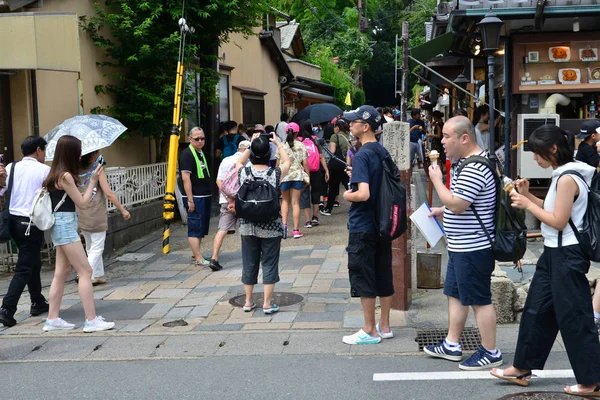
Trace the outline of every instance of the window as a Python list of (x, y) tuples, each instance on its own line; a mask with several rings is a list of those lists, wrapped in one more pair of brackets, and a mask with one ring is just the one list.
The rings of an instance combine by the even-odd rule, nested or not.
[(264, 124), (265, 118), (264, 98), (259, 96), (249, 96), (245, 95), (242, 97), (243, 105), (243, 121), (247, 126), (251, 126), (257, 124)]
[(219, 120), (223, 122), (230, 120), (230, 107), (229, 84), (229, 75), (220, 75), (218, 87), (219, 97)]

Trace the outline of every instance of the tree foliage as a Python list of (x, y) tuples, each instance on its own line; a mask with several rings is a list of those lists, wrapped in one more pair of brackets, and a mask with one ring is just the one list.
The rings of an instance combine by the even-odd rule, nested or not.
[[(95, 46), (105, 50), (106, 61), (97, 63), (111, 79), (111, 83), (96, 86), (96, 93), (113, 96), (115, 106), (98, 107), (92, 111), (106, 113), (118, 119), (128, 127), (130, 132), (155, 138), (158, 143), (157, 159), (161, 160), (164, 156), (172, 119), (175, 81), (180, 39), (178, 21), (182, 16), (182, 0), (108, 0), (95, 3), (96, 16), (81, 16), (80, 27), (89, 34)], [(226, 41), (231, 33), (238, 32), (250, 35), (254, 26), (260, 24), (261, 18), (267, 8), (265, 0), (206, 0), (186, 2), (185, 15), (188, 25), (195, 27), (195, 33), (187, 36), (187, 42), (184, 49), (187, 68), (196, 69), (201, 75), (201, 95), (209, 99), (215, 98), (216, 82), (215, 71), (210, 68), (200, 68), (203, 60), (216, 59), (216, 50), (220, 42)]]

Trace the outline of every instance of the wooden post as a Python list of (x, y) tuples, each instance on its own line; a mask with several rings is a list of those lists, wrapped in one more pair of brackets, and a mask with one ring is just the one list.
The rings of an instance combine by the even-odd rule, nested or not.
[[(411, 253), (412, 239), (411, 235), (410, 220), (409, 221), (409, 227), (406, 232), (392, 243), (392, 258), (393, 280), (395, 293), (392, 298), (392, 308), (405, 311), (409, 309), (412, 301), (412, 270)], [(405, 186), (407, 191), (407, 201), (408, 213), (410, 216), (410, 211), (411, 187), (409, 182), (410, 166), (410, 161), (409, 144), (410, 140), (409, 129), (409, 124), (405, 122), (391, 122), (384, 124), (384, 131), (382, 135), (383, 145), (388, 151), (400, 170), (401, 174), (401, 180)]]

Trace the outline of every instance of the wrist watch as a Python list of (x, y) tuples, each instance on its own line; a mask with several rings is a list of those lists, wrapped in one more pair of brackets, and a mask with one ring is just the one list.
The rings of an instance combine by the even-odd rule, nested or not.
[(194, 201), (193, 200), (189, 200), (186, 202), (190, 203), (194, 203)]

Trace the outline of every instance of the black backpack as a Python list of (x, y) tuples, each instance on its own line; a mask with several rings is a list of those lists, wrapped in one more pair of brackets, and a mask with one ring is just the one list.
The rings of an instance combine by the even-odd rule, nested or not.
[(479, 156), (470, 156), (462, 163), (457, 172), (457, 178), (465, 166), (472, 163), (478, 163), (483, 164), (492, 172), (496, 185), (495, 232), (495, 239), (492, 239), (475, 208), (471, 203), (470, 207), (491, 244), (495, 259), (499, 261), (516, 263), (523, 258), (527, 247), (527, 230), (525, 222), (525, 211), (511, 207), (510, 193), (503, 190), (502, 177), (498, 173), (496, 168), (491, 161), (487, 158)]
[(382, 146), (378, 146), (368, 149), (375, 153), (381, 159), (383, 172), (379, 193), (378, 194), (376, 212), (376, 226), (378, 227), (380, 240), (387, 241), (391, 241), (401, 236), (407, 229), (407, 201), (406, 190), (401, 181), (400, 172), (397, 166), (393, 161), (389, 153)]
[[(255, 177), (250, 167), (245, 167), (245, 172), (249, 179), (241, 184), (235, 200), (235, 207), (237, 216), (251, 222), (269, 222), (278, 218), (280, 214), (280, 209), (279, 194), (276, 188), (265, 179)], [(267, 173), (267, 177), (270, 177), (276, 170), (271, 168)]]
[[(591, 261), (597, 262), (600, 261), (600, 177), (598, 173), (594, 174), (591, 185), (588, 185), (586, 181), (579, 172), (572, 170), (567, 170), (560, 175), (558, 179), (564, 175), (571, 174), (579, 177), (585, 183), (588, 188), (588, 199), (586, 211), (584, 216), (582, 229), (578, 230), (570, 217), (569, 223), (580, 245), (585, 256)], [(562, 230), (559, 234), (559, 247), (561, 247), (562, 237)]]

